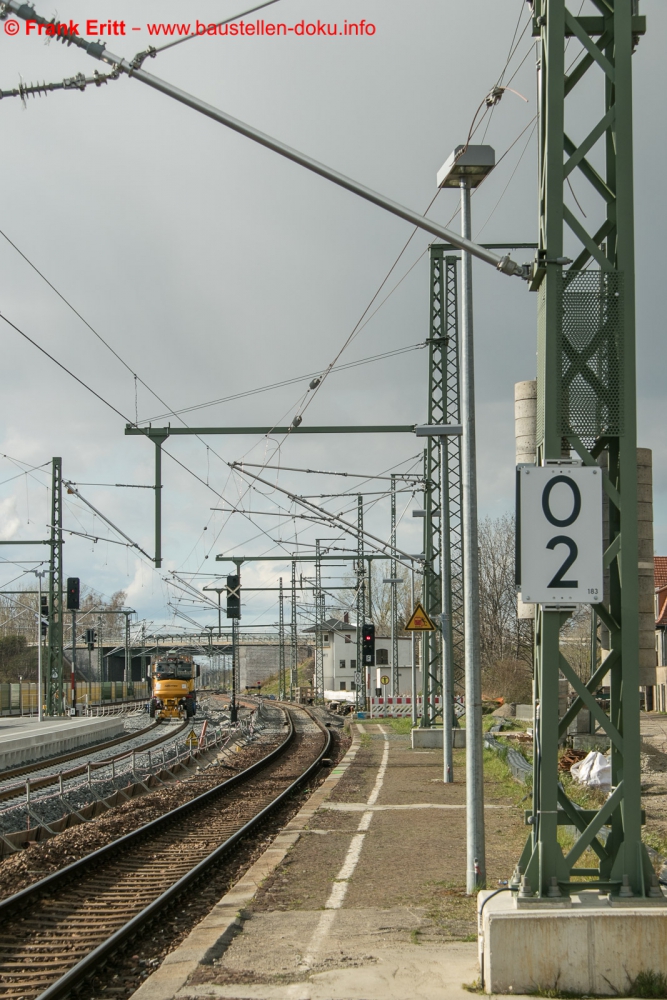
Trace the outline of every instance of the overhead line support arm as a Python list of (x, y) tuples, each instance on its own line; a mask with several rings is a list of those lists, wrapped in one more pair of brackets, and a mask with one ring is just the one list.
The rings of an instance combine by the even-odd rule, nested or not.
[(530, 278), (529, 270), (516, 263), (508, 255), (500, 256), (377, 192), (224, 112), (167, 82), (144, 71), (141, 66), (145, 54), (130, 62), (109, 52), (101, 42), (91, 42), (79, 36), (69, 35), (64, 24), (62, 34), (57, 30), (59, 26), (55, 20), (49, 21), (37, 14), (34, 8), (17, 0), (7, 0), (5, 10), (25, 20), (46, 26), (51, 25), (56, 28), (55, 38), (65, 44), (82, 48), (89, 55), (111, 66), (115, 72), (126, 74), (196, 111), (262, 145), (419, 228), (492, 265), (504, 274)]

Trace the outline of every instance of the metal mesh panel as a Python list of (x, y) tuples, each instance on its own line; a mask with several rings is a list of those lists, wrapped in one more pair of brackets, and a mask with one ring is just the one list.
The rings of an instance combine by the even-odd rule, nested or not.
[(559, 343), (560, 381), (558, 400), (560, 428), (563, 434), (575, 433), (587, 444), (604, 435), (619, 436), (624, 431), (623, 396), (624, 363), (622, 330), (623, 300), (623, 277), (619, 272), (588, 271), (565, 272), (561, 278), (561, 315)]

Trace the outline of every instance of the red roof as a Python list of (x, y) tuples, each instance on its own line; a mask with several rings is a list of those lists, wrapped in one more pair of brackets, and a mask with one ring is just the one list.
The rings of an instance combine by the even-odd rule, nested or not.
[(656, 621), (656, 626), (667, 627), (667, 585), (660, 588), (656, 588), (657, 594), (658, 615)]
[(667, 556), (654, 556), (654, 562), (655, 584), (656, 589), (662, 588), (667, 586)]

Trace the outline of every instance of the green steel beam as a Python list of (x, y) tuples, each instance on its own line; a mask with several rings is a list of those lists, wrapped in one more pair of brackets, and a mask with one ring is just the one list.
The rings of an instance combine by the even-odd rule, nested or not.
[(53, 539), (47, 539), (45, 540), (0, 540), (0, 545), (50, 545)]
[(176, 427), (144, 428), (126, 424), (125, 436), (146, 436), (152, 439), (159, 437), (163, 439), (170, 436), (240, 435), (297, 434), (328, 434), (351, 433), (363, 434), (386, 433), (414, 433), (414, 425), (352, 425), (304, 426), (294, 427), (290, 426), (228, 427)]
[[(547, 901), (582, 886), (580, 876), (593, 876), (602, 889), (616, 894), (625, 877), (635, 897), (660, 896), (641, 836), (639, 694), (639, 592), (638, 569), (632, 93), (631, 56), (646, 22), (637, 16), (637, 0), (595, 0), (604, 17), (577, 17), (563, 0), (534, 0), (533, 31), (539, 38), (540, 135), (539, 140), (539, 246), (530, 287), (538, 292), (538, 390), (537, 463), (577, 459), (604, 467), (610, 524), (605, 542), (609, 575), (602, 604), (594, 606), (594, 614), (609, 629), (610, 651), (604, 665), (593, 660), (589, 682), (580, 681), (563, 656), (560, 632), (569, 614), (543, 606), (536, 607), (535, 681), (536, 725), (531, 833), (512, 881), (514, 887), (523, 876), (532, 891)], [(558, 842), (557, 825), (577, 810), (558, 783), (558, 741), (578, 712), (587, 706), (611, 737), (612, 797), (577, 824), (582, 835), (566, 856)], [(565, 113), (569, 101), (591, 110), (593, 86), (599, 95), (596, 116), (577, 145), (564, 133)], [(584, 218), (565, 206), (567, 176), (576, 177), (598, 204)], [(566, 677), (578, 696), (563, 718), (559, 718), (559, 676)], [(610, 709), (607, 716), (592, 695), (606, 673), (610, 674)], [(581, 44), (580, 62), (567, 77), (564, 52), (569, 38)], [(575, 868), (576, 862), (589, 844), (598, 856), (598, 868)], [(595, 836), (604, 824), (611, 828), (604, 850)], [(569, 267), (557, 262), (566, 253), (575, 260)], [(597, 170), (587, 160), (590, 150), (595, 150)], [(586, 95), (576, 90), (585, 79)], [(570, 47), (566, 60), (571, 64), (574, 53)]]

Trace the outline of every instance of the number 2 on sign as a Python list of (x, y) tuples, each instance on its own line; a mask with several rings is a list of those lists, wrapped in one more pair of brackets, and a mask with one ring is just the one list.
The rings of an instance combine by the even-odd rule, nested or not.
[[(542, 505), (543, 511), (548, 521), (555, 526), (566, 527), (574, 523), (577, 519), (581, 511), (581, 494), (577, 483), (565, 476), (560, 475), (550, 480), (545, 487), (542, 496)], [(557, 546), (564, 545), (569, 549), (569, 553), (559, 569), (548, 584), (549, 588), (561, 587), (566, 588), (578, 588), (578, 580), (565, 580), (564, 575), (576, 561), (578, 554), (578, 547), (573, 539), (565, 535), (558, 535), (551, 539), (547, 544), (546, 548), (553, 551)], [(559, 483), (566, 484), (572, 492), (573, 505), (571, 513), (564, 518), (557, 518), (553, 513), (550, 506), (551, 492), (554, 486)]]

